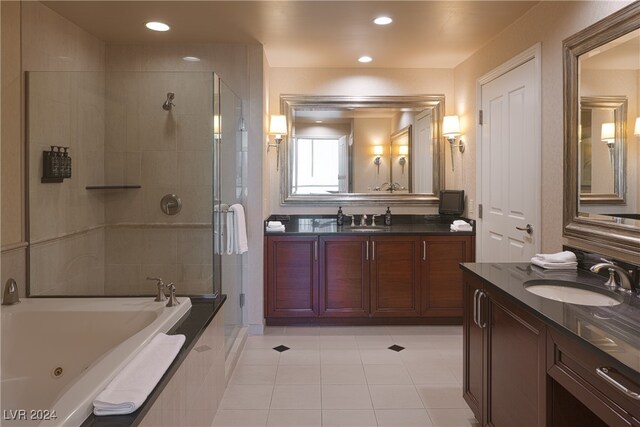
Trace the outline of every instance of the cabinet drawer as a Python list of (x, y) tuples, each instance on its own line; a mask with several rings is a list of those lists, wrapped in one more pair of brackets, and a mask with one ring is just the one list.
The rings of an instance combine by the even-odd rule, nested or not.
[(640, 400), (629, 395), (629, 393), (640, 394), (640, 379), (629, 370), (610, 360), (595, 353), (582, 344), (577, 342), (556, 329), (549, 328), (547, 348), (548, 352), (547, 373), (610, 426), (637, 426), (640, 418)]

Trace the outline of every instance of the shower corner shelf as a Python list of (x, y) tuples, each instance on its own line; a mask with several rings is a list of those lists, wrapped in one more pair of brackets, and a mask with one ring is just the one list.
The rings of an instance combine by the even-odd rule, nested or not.
[(128, 189), (138, 189), (143, 187), (140, 185), (93, 185), (91, 186), (86, 186), (85, 189), (88, 190), (107, 190)]

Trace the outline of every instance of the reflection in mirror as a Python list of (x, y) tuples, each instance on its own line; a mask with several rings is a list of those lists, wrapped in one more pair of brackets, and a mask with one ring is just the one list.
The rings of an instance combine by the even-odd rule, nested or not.
[(564, 73), (564, 95), (565, 139), (564, 220), (563, 237), (640, 257), (640, 190), (639, 179), (640, 157), (640, 135), (634, 134), (635, 123), (640, 114), (640, 2), (634, 2), (563, 41)]
[(288, 116), (289, 131), (283, 151), (285, 157), (281, 180), (282, 203), (314, 203), (359, 202), (378, 200), (437, 203), (437, 194), (442, 184), (441, 168), (440, 125), (444, 96), (381, 97), (321, 97), (282, 95), (281, 100), (283, 112)]
[(625, 155), (627, 144), (625, 120), (627, 116), (627, 100), (625, 96), (619, 97), (581, 97), (580, 108), (580, 127), (579, 166), (580, 204), (625, 204)]
[(390, 153), (391, 167), (389, 186), (388, 192), (411, 192), (412, 188), (411, 177), (410, 155), (411, 138), (412, 126), (410, 125), (391, 135)]
[(607, 43), (580, 56), (578, 60), (580, 81), (579, 85), (580, 107), (579, 183), (580, 187), (579, 212), (629, 218), (639, 214), (638, 203), (639, 196), (638, 175), (638, 144), (627, 144), (634, 139), (633, 128), (639, 109), (640, 31), (636, 30)]

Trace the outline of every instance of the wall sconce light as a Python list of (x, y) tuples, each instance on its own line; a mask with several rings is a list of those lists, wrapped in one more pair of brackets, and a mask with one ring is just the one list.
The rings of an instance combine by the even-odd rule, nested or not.
[(637, 117), (635, 121), (634, 134), (636, 136), (640, 136), (640, 117)]
[(612, 149), (615, 143), (615, 123), (602, 123), (601, 128), (601, 140), (606, 143), (609, 148)]
[[(464, 153), (466, 147), (460, 137), (461, 133), (460, 130), (459, 119), (457, 115), (453, 115), (451, 116), (445, 116), (443, 119), (443, 135), (447, 140), (450, 144), (451, 152), (451, 156), (452, 170), (454, 170), (454, 163), (453, 148), (458, 148), (461, 153)], [(456, 139), (458, 139), (460, 143), (456, 144)]]
[(283, 135), (287, 135), (287, 129), (286, 116), (282, 115), (270, 115), (270, 121), (269, 134), (274, 136), (275, 143), (269, 143), (267, 146), (267, 153), (270, 147), (276, 147), (277, 166), (277, 170), (279, 170), (279, 150)]
[(214, 115), (213, 118), (213, 136), (215, 141), (219, 141), (221, 139), (220, 124), (220, 115)]
[(406, 145), (402, 145), (400, 146), (399, 147), (399, 164), (401, 165), (402, 169), (402, 174), (404, 174), (404, 170), (406, 162), (406, 157), (408, 154), (408, 146)]
[(379, 170), (381, 162), (381, 157), (383, 154), (383, 150), (384, 150), (383, 146), (378, 145), (373, 147), (373, 151), (375, 156), (374, 161), (374, 163), (377, 167), (377, 172), (379, 175)]
[(608, 122), (610, 123), (602, 123), (601, 128), (601, 140), (606, 143), (609, 149), (609, 153), (610, 159), (612, 166), (614, 163), (614, 155), (615, 133), (615, 123)]

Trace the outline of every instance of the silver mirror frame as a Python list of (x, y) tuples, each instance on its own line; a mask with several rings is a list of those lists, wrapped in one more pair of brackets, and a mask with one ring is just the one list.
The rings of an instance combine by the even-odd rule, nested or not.
[(601, 96), (597, 97), (580, 97), (580, 112), (586, 108), (591, 109), (607, 109), (613, 111), (614, 115), (616, 146), (612, 149), (615, 150), (614, 163), (614, 193), (580, 193), (580, 204), (604, 204), (613, 205), (626, 203), (626, 161), (627, 139), (626, 134), (627, 100), (626, 96), (614, 96), (608, 97)]
[[(281, 205), (342, 205), (351, 206), (375, 204), (437, 206), (439, 202), (439, 191), (444, 188), (444, 150), (441, 125), (443, 119), (445, 95), (385, 96), (315, 96), (286, 94), (280, 96), (280, 109), (287, 119), (288, 134), (282, 141), (283, 146), (280, 152), (283, 167), (280, 170), (280, 193)], [(388, 108), (417, 107), (432, 108), (432, 114), (434, 138), (434, 154), (433, 193), (407, 194), (382, 194), (360, 193), (321, 195), (291, 195), (290, 188), (289, 142), (292, 131), (294, 109), (303, 107), (325, 108), (359, 108), (384, 107)]]
[(579, 56), (635, 30), (640, 29), (640, 2), (635, 2), (564, 40), (563, 45), (564, 80), (564, 150), (565, 158), (564, 181), (563, 237), (570, 238), (585, 243), (619, 251), (624, 253), (640, 256), (640, 227), (627, 223), (620, 218), (605, 218), (604, 216), (579, 214), (578, 205), (579, 192), (578, 187), (578, 156), (579, 94), (578, 61)]

